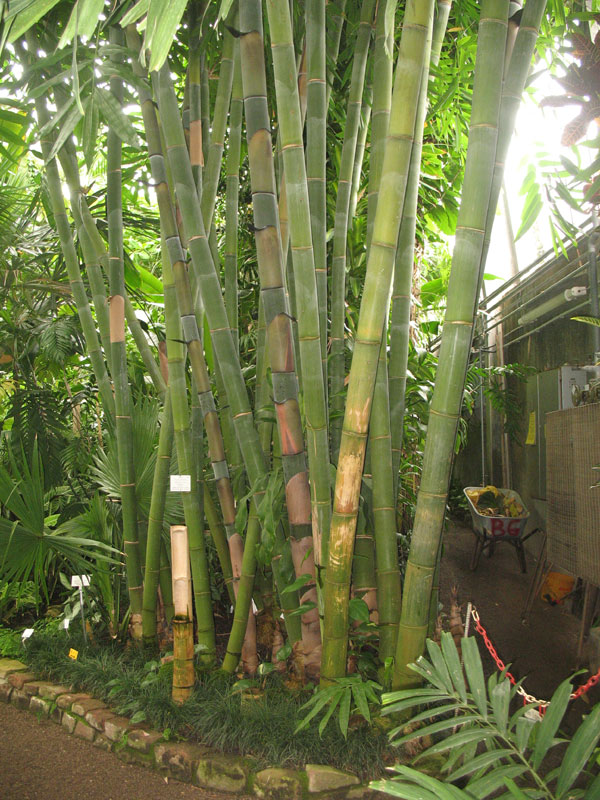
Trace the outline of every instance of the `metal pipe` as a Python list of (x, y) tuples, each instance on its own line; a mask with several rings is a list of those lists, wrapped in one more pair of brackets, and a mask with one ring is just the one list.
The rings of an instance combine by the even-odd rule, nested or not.
[[(598, 288), (598, 272), (597, 257), (598, 235), (597, 229), (598, 219), (594, 212), (591, 218), (593, 218), (594, 228), (592, 233), (588, 239), (588, 268), (590, 291), (589, 299), (591, 316), (597, 319), (600, 318)], [(593, 345), (594, 353), (594, 363), (600, 362), (600, 327), (596, 326), (592, 326)]]

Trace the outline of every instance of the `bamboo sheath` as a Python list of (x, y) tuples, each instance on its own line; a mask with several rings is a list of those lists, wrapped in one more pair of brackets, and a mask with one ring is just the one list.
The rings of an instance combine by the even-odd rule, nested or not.
[[(429, 69), (427, 65), (419, 101), (417, 121), (409, 175), (398, 242), (392, 299), (389, 376), (390, 412), (392, 439), (392, 471), (394, 483), (394, 498), (397, 498), (405, 406), (405, 395), (408, 360), (411, 299), (411, 291), (414, 263), (414, 248), (424, 126), (427, 112), (427, 92)], [(451, 5), (450, 0), (438, 0), (432, 40), (431, 63), (437, 66)]]
[[(380, 348), (369, 433), (370, 462), (373, 481), (372, 498), (374, 530), (379, 641), (379, 657), (382, 664), (394, 656), (400, 612), (401, 590), (397, 551), (395, 497), (393, 480), (388, 382), (387, 347), (387, 318)], [(388, 3), (379, 5), (377, 14), (374, 65), (375, 82), (374, 97), (371, 166), (367, 215), (367, 228), (369, 244), (375, 216), (391, 105), (393, 76), (393, 33), (386, 30), (386, 19), (395, 15), (395, 0)]]
[(508, 0), (483, 0), (479, 30), (468, 150), (442, 339), (425, 447), (423, 469), (404, 587), (402, 612), (393, 682), (395, 687), (412, 685), (416, 677), (407, 668), (423, 651), (428, 628), (431, 591), (442, 529), (458, 419), (471, 343), (474, 310), (478, 287), (486, 218), (494, 168), (507, 24)]
[(344, 344), (347, 243), (349, 212), (356, 150), (360, 121), (368, 52), (370, 43), (374, 11), (376, 4), (375, 0), (365, 0), (362, 6), (353, 62), (339, 175), (334, 224), (333, 249), (331, 276), (330, 388), (332, 418), (330, 426), (332, 461), (337, 463), (342, 432), (342, 415), (344, 410), (345, 352)]
[(372, 398), (375, 381), (382, 334), (390, 295), (395, 249), (409, 165), (418, 96), (433, 17), (433, 0), (426, 2), (408, 2), (406, 7), (381, 182), (350, 376), (336, 481), (328, 563), (325, 582), (325, 627), (323, 641), (322, 681), (327, 682), (344, 675), (347, 648), (348, 606), (349, 585), (361, 480)]
[(262, 305), (264, 309), (273, 392), (280, 442), (290, 534), (290, 544), (297, 577), (308, 573), (312, 578), (303, 588), (301, 603), (314, 603), (314, 608), (302, 615), (302, 636), (306, 669), (318, 673), (320, 662), (320, 630), (314, 566), (310, 495), (304, 442), (295, 369), (291, 320), (285, 291), (271, 135), (266, 93), (266, 78), (260, 1), (240, 0), (240, 24), (244, 32), (240, 37), (240, 47), (255, 233)]
[(318, 303), (307, 184), (296, 66), (288, 4), (268, 1), (267, 6), (273, 58), (277, 104), (280, 123), (280, 136), (290, 214), (289, 225), (295, 287), (299, 345), (311, 491), (313, 535), (314, 549), (322, 556), (314, 558), (317, 564), (325, 565), (331, 506), (329, 479), (329, 448), (327, 426), (327, 413), (322, 369)]

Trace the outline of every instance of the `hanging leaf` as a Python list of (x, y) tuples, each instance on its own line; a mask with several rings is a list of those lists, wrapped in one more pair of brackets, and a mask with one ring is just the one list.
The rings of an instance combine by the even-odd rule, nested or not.
[(77, 0), (74, 6), (67, 24), (59, 40), (57, 47), (59, 49), (63, 48), (69, 44), (77, 37), (91, 38), (99, 21), (99, 17), (104, 7), (104, 0)]
[(149, 71), (160, 69), (164, 63), (173, 42), (188, 0), (172, 0), (169, 4), (168, 13), (165, 13), (165, 7), (164, 0), (150, 0), (144, 46), (151, 51)]
[(90, 171), (94, 158), (96, 145), (98, 137), (99, 117), (98, 109), (94, 100), (94, 94), (88, 100), (86, 107), (86, 113), (84, 114), (82, 134), (82, 146), (86, 167)]
[(133, 23), (138, 21), (148, 10), (150, 0), (140, 0), (122, 17), (120, 24), (124, 28)]
[(46, 160), (49, 161), (56, 156), (59, 151), (73, 133), (76, 126), (82, 116), (80, 111), (76, 104), (73, 104), (72, 108), (65, 118), (60, 127), (59, 133)]
[(124, 142), (134, 147), (139, 147), (139, 137), (128, 117), (123, 113), (117, 100), (106, 90), (99, 88), (95, 94), (98, 107), (103, 116), (105, 121), (114, 133)]
[(14, 42), (27, 31), (58, 3), (58, 0), (19, 0), (15, 0), (15, 2), (11, 3), (5, 17), (5, 25), (10, 25), (10, 32), (6, 39), (8, 43)]

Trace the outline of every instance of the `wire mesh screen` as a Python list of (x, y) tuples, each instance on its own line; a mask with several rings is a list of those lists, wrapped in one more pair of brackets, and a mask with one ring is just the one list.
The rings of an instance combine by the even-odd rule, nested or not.
[(591, 489), (598, 475), (591, 467), (600, 464), (600, 404), (592, 404), (562, 411), (553, 412), (546, 415), (546, 445), (548, 521), (548, 557), (554, 566), (600, 586), (600, 488)]

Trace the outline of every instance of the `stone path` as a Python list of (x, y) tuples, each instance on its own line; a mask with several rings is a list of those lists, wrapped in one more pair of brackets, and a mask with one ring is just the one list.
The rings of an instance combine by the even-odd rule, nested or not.
[[(262, 800), (369, 800), (379, 794), (360, 784), (356, 776), (325, 765), (306, 764), (303, 770), (276, 768), (261, 769), (254, 759), (222, 754), (200, 743), (167, 740), (160, 731), (143, 729), (90, 695), (74, 692), (67, 687), (36, 679), (24, 663), (0, 657), (0, 798), (59, 800), (84, 797), (94, 800), (135, 800), (139, 796), (158, 798), (190, 797), (227, 800), (235, 795), (238, 800), (249, 800), (247, 792)], [(156, 789), (149, 790), (149, 782), (154, 782)], [(140, 765), (147, 768), (138, 775)]]
[[(231, 800), (231, 795), (210, 793), (187, 784), (165, 779), (155, 772), (138, 766), (123, 764), (114, 754), (105, 752), (81, 739), (71, 736), (59, 726), (44, 718), (39, 719), (33, 714), (18, 710), (9, 704), (0, 703), (0, 798), (6, 800), (110, 800)], [(237, 800), (242, 800), (244, 796), (236, 795)]]

